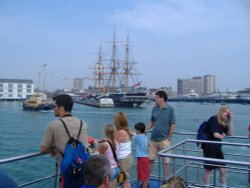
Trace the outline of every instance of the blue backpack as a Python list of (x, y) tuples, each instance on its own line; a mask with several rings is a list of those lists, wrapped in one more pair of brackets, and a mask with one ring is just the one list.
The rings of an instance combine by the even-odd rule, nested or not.
[(69, 138), (64, 151), (63, 159), (60, 166), (63, 184), (63, 188), (79, 188), (84, 184), (84, 180), (83, 171), (86, 161), (89, 157), (89, 153), (86, 150), (84, 146), (79, 140), (80, 135), (82, 128), (82, 120), (81, 122), (79, 131), (76, 139), (70, 136), (70, 134), (65, 123), (62, 119), (58, 119), (62, 122)]
[[(206, 126), (208, 125), (208, 121), (205, 121), (201, 123), (197, 131), (196, 139), (199, 140), (208, 140), (208, 136), (206, 132)], [(201, 144), (201, 148), (203, 148), (203, 144)], [(198, 147), (200, 143), (197, 143), (197, 145)]]

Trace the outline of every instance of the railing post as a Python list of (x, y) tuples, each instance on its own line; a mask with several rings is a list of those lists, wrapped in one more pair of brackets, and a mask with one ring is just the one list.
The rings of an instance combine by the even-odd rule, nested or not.
[[(200, 162), (197, 162), (197, 170), (196, 179), (196, 183), (199, 183), (200, 181)], [(200, 149), (201, 149), (199, 145), (201, 144), (200, 142), (198, 146), (197, 144), (198, 152), (198, 157), (200, 157), (200, 151), (201, 153)]]
[(55, 171), (54, 184), (54, 188), (56, 188), (57, 184), (58, 168), (58, 165), (56, 161), (55, 166)]
[[(161, 157), (162, 156), (158, 155), (158, 162), (159, 160), (158, 165), (158, 177), (159, 183), (158, 181), (159, 184), (159, 188), (161, 185)], [(152, 172), (152, 169), (151, 170)]]
[[(187, 171), (187, 161), (188, 160), (184, 159), (185, 171), (185, 181), (188, 182)], [(183, 147), (183, 155), (186, 156), (186, 147), (184, 146), (186, 146), (184, 142)]]
[(250, 165), (248, 168), (248, 182), (250, 185)]

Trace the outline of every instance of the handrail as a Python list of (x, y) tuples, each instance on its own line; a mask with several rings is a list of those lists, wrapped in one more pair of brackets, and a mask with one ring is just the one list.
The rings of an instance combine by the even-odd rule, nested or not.
[(13, 157), (12, 157), (5, 159), (0, 159), (0, 164), (2, 164), (16, 161), (21, 160), (22, 160), (26, 159), (40, 156), (45, 155), (46, 155), (45, 153), (37, 152), (33, 153), (32, 153), (24, 155)]
[[(195, 151), (198, 152), (198, 156), (188, 155), (186, 155), (186, 151), (185, 145), (188, 143), (195, 143), (193, 144), (201, 143), (218, 144), (231, 146), (238, 147), (238, 146), (250, 148), (250, 144), (240, 143), (222, 142), (210, 141), (200, 140), (186, 139), (167, 148), (159, 152), (158, 151), (159, 161), (164, 157), (168, 157), (172, 159), (173, 159), (172, 169), (174, 174), (176, 174), (184, 170), (185, 170), (185, 178), (186, 180), (187, 168), (192, 166), (188, 165), (192, 163), (197, 165), (197, 175), (198, 179), (196, 181), (197, 185), (199, 182), (199, 166), (203, 164), (206, 164), (207, 162), (219, 167), (223, 164), (228, 164), (229, 171), (233, 173), (248, 174), (249, 178), (250, 178), (250, 162), (246, 161), (238, 160), (239, 161), (233, 160), (218, 159), (212, 158), (208, 158), (199, 156), (200, 150), (198, 146), (198, 150)], [(184, 161), (184, 164), (177, 170), (175, 169), (176, 163), (176, 159), (180, 159)], [(173, 151), (178, 150), (182, 150), (177, 148), (177, 147), (181, 147), (179, 146), (183, 146), (183, 150), (182, 148), (183, 153), (181, 154), (174, 154)], [(216, 186), (216, 182), (214, 177), (214, 182), (213, 186)], [(195, 161), (191, 163), (187, 164), (187, 161)], [(172, 153), (166, 153), (170, 151), (172, 151)], [(159, 177), (159, 182), (161, 179), (161, 177)], [(203, 163), (201, 163), (197, 161), (201, 161)], [(250, 155), (246, 155), (245, 157), (249, 156)], [(250, 179), (249, 180), (249, 184), (250, 183)], [(177, 166), (179, 166), (178, 163)], [(215, 172), (214, 175), (215, 177)]]

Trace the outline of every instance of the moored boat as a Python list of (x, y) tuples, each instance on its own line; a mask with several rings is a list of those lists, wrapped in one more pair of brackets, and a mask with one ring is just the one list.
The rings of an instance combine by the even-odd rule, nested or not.
[(35, 93), (27, 98), (23, 103), (23, 109), (26, 110), (38, 111), (45, 110), (52, 110), (55, 106), (52, 101), (47, 98), (46, 94), (39, 92), (40, 93)]

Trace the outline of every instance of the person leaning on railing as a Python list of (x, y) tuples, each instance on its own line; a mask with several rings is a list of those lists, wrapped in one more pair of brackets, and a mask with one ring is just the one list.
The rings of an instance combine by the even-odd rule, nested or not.
[[(221, 106), (216, 116), (209, 117), (208, 123), (205, 129), (206, 132), (208, 137), (208, 140), (213, 141), (222, 141), (222, 140), (225, 136), (226, 135), (232, 135), (232, 112), (231, 112), (229, 107), (227, 106)], [(204, 176), (204, 180), (205, 186), (209, 186), (210, 181), (210, 177), (211, 171), (217, 168), (219, 168), (220, 172), (220, 180), (221, 186), (222, 188), (226, 188), (227, 176), (227, 172), (226, 165), (221, 163), (217, 163), (205, 162), (204, 169), (205, 169)], [(205, 157), (209, 158), (224, 159), (224, 157), (221, 144), (213, 144), (207, 143), (203, 145), (204, 158)], [(220, 165), (220, 167), (216, 166), (214, 165)]]

